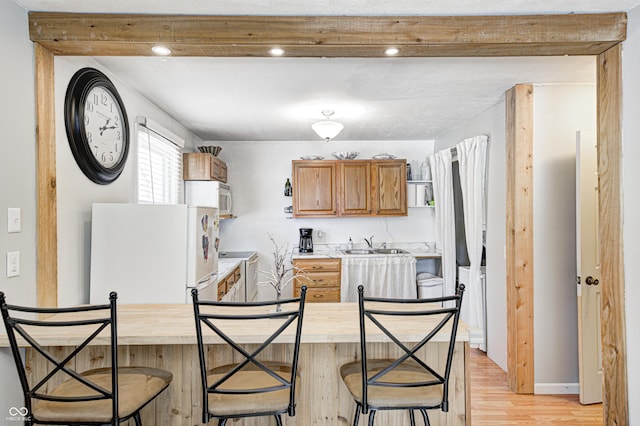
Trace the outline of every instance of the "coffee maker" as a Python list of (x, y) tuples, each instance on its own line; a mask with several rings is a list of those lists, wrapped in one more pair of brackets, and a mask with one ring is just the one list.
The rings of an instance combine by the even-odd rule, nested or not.
[(299, 228), (300, 235), (299, 246), (299, 253), (313, 253), (313, 241), (312, 236), (313, 228)]

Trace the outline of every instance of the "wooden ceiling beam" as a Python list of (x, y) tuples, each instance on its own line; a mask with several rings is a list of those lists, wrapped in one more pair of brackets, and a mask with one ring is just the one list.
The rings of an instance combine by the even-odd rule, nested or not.
[(626, 13), (551, 15), (497, 16), (455, 16), (373, 17), (325, 16), (319, 17), (297, 16), (211, 16), (116, 14), (93, 14), (30, 12), (29, 17), (30, 39), (58, 55), (151, 56), (150, 47), (160, 43), (172, 49), (175, 56), (269, 56), (268, 47), (277, 46), (285, 48), (288, 56), (299, 57), (381, 57), (386, 46), (395, 46), (401, 49), (400, 56), (455, 57), (470, 56), (555, 55), (600, 54), (626, 38)]

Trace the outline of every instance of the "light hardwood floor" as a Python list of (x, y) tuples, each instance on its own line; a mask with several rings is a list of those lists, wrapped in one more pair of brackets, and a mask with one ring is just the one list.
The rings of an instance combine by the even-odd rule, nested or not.
[(596, 425), (601, 426), (603, 423), (602, 404), (584, 406), (580, 404), (577, 395), (519, 395), (514, 393), (508, 388), (506, 373), (502, 370), (482, 352), (472, 348), (470, 360), (471, 388), (471, 418), (473, 426), (486, 426), (507, 425), (511, 426), (530, 425)]

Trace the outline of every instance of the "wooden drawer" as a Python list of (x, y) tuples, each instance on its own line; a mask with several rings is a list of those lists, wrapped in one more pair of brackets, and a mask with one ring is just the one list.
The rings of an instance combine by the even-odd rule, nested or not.
[[(320, 288), (309, 288), (308, 286), (306, 297), (306, 302), (340, 302), (340, 287)], [(297, 284), (294, 289), (294, 297), (298, 297), (300, 294), (300, 288)]]
[(231, 288), (240, 280), (240, 268), (238, 267), (231, 272), (225, 277), (223, 281), (226, 283), (226, 293), (228, 293)]
[(233, 280), (233, 275), (229, 275), (224, 281), (225, 281), (226, 288), (226, 292), (227, 292), (232, 288), (235, 283), (234, 278)]
[(309, 273), (296, 277), (296, 285), (299, 286), (305, 285), (309, 288), (326, 287), (340, 287), (340, 274), (336, 272), (315, 272), (313, 273)]
[(226, 280), (222, 280), (218, 285), (218, 295), (217, 300), (220, 301), (225, 295), (227, 291), (226, 286)]
[(294, 259), (294, 264), (295, 266), (308, 274), (311, 273), (327, 271), (341, 271), (341, 259)]

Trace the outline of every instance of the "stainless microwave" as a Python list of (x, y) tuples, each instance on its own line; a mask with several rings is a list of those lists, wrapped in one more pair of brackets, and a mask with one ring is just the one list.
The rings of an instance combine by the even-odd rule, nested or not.
[(216, 181), (185, 181), (185, 203), (191, 205), (219, 208), (219, 216), (228, 215), (232, 215), (232, 199), (230, 186), (224, 183)]

